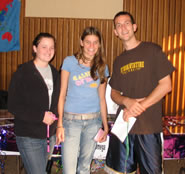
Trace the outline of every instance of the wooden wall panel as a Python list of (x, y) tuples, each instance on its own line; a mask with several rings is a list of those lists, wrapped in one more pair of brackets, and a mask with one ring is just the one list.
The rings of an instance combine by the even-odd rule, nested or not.
[(85, 27), (90, 26), (94, 26), (98, 28), (102, 33), (105, 47), (106, 58), (111, 74), (112, 70), (113, 59), (122, 51), (122, 44), (120, 40), (114, 35), (113, 30), (113, 25), (112, 20), (100, 19), (80, 19), (58, 18), (49, 18), (29, 17), (25, 17), (24, 14), (25, 4), (25, 0), (21, 0), (21, 4), (20, 34), (21, 49), (20, 51), (16, 51), (4, 53), (0, 53), (0, 90), (7, 90), (11, 77), (12, 73), (16, 71), (18, 65), (22, 63), (26, 62), (32, 59), (32, 42), (35, 36), (40, 32), (48, 32), (55, 36), (57, 42), (56, 47), (56, 55), (52, 63), (55, 67), (59, 70), (64, 58), (69, 55), (74, 54), (79, 48), (79, 38), (81, 33)]
[[(138, 25), (138, 30), (136, 34), (138, 39), (145, 41), (150, 41), (154, 42), (162, 46), (164, 52), (167, 54), (168, 58), (176, 68), (176, 71), (172, 75), (172, 92), (165, 97), (164, 101), (163, 114), (171, 116), (179, 116), (184, 118), (185, 114), (185, 70), (184, 72), (185, 64), (185, 4), (185, 0), (139, 0), (141, 1), (133, 0), (123, 0), (123, 10), (128, 11), (132, 14), (136, 20), (136, 24)], [(185, 132), (185, 127), (181, 127), (181, 133), (183, 128)]]

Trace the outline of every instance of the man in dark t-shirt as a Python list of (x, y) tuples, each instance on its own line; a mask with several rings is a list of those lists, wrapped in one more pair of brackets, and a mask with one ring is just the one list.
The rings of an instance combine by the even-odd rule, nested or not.
[[(133, 173), (139, 164), (140, 174), (158, 174), (162, 173), (162, 152), (160, 132), (162, 132), (162, 99), (167, 93), (171, 91), (171, 74), (175, 69), (162, 51), (161, 47), (156, 44), (149, 42), (142, 42), (136, 39), (135, 34), (137, 27), (131, 13), (121, 11), (115, 15), (114, 20), (115, 33), (123, 42), (125, 50), (121, 55), (116, 58), (113, 67), (113, 73), (110, 81), (111, 91), (111, 97), (120, 107), (124, 109), (123, 119), (126, 121), (133, 116), (137, 118), (135, 123), (128, 135), (129, 145), (128, 149), (128, 142), (121, 143), (119, 139), (115, 135), (111, 135), (110, 138), (109, 148), (106, 160), (106, 165), (105, 169), (109, 174), (124, 173)], [(126, 155), (128, 150), (129, 148), (129, 155)]]

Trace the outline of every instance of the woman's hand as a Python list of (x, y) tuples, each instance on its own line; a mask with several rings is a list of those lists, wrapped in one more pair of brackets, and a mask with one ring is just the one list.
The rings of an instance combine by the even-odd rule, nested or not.
[(57, 127), (56, 136), (56, 145), (58, 145), (62, 142), (64, 142), (64, 136), (65, 138), (64, 133), (65, 130), (63, 126), (59, 126)]
[(101, 129), (98, 131), (100, 132), (98, 136), (97, 142), (101, 143), (105, 141), (106, 141), (107, 137), (108, 131), (105, 131)]
[(56, 119), (55, 115), (51, 112), (50, 111), (46, 111), (44, 116), (43, 123), (48, 124), (46, 125), (51, 125)]

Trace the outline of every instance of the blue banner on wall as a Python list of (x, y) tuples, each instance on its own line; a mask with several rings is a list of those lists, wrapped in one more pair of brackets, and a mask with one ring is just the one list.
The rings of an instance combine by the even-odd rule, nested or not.
[(11, 51), (20, 50), (20, 45), (19, 32), (19, 28), (20, 14), (21, 0), (0, 0), (0, 52), (6, 52)]

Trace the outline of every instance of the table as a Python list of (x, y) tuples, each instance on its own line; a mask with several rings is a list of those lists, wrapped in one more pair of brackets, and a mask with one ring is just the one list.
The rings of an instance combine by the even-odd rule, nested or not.
[(163, 116), (164, 141), (164, 153), (163, 155), (164, 159), (184, 159), (185, 157), (185, 117), (181, 116), (165, 116), (164, 118)]

